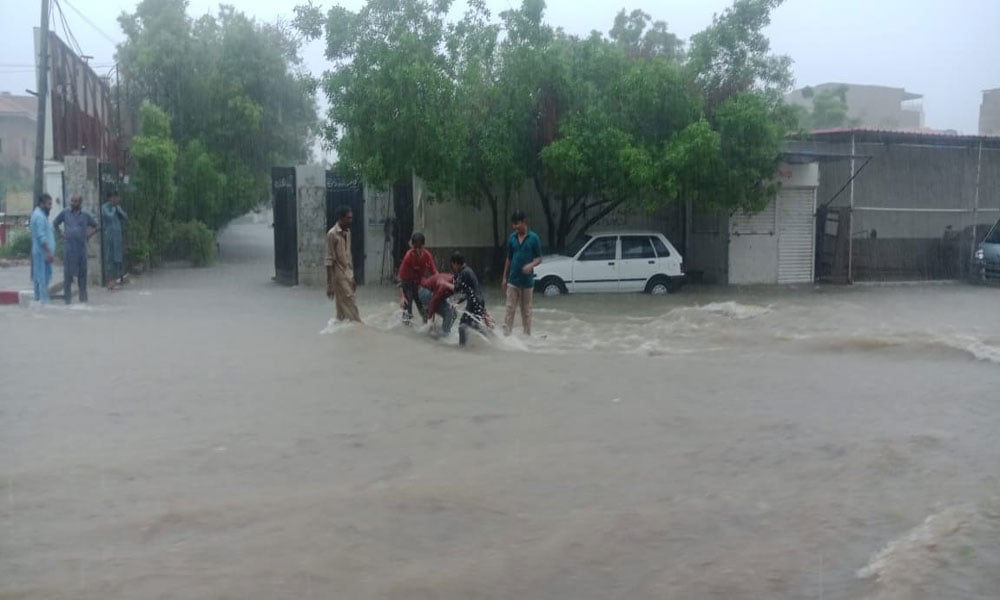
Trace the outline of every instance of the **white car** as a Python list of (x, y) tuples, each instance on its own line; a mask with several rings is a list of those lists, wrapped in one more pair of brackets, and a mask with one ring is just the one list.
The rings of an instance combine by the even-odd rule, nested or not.
[(685, 282), (682, 257), (665, 236), (657, 232), (645, 231), (603, 231), (584, 234), (569, 246), (563, 254), (544, 256), (541, 263), (535, 270), (536, 291), (548, 296), (571, 293), (614, 292), (644, 292), (654, 294), (664, 294), (677, 290)]

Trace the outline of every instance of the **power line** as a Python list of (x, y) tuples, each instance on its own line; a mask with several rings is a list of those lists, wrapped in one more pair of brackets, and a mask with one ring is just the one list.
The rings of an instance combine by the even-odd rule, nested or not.
[(100, 28), (95, 24), (72, 4), (67, 0), (61, 0), (92, 28), (109, 42), (113, 45), (117, 46), (118, 42)]
[(77, 53), (78, 57), (83, 55), (83, 51), (71, 30), (66, 20), (65, 15), (59, 2), (59, 0), (54, 0), (54, 4), (58, 11), (59, 17), (62, 27), (63, 32), (66, 38), (66, 43)]

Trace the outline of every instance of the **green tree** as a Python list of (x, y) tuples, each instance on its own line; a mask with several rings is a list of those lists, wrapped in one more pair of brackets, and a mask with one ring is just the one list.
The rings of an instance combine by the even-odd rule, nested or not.
[[(407, 179), (415, 173), (433, 183), (448, 181), (458, 164), (457, 149), (461, 136), (451, 123), (455, 108), (454, 74), (444, 46), (447, 30), (445, 20), (450, 3), (445, 1), (403, 0), (370, 0), (357, 14), (336, 6), (328, 12), (325, 22), (326, 57), (334, 63), (322, 82), (331, 105), (326, 138), (337, 150), (341, 169), (358, 175), (367, 182), (379, 186)], [(316, 35), (315, 10), (311, 11), (312, 22), (305, 18), (306, 9), (300, 8), (296, 23), (306, 35)]]
[(523, 89), (524, 82), (512, 77), (503, 60), (507, 45), (515, 43), (510, 40), (501, 41), (501, 25), (491, 21), (489, 12), (481, 0), (470, 0), (466, 16), (450, 30), (448, 46), (451, 60), (455, 66), (457, 94), (453, 125), (462, 137), (458, 147), (458, 166), (453, 181), (440, 182), (437, 187), (454, 190), (453, 198), (478, 207), (485, 203), (491, 214), (494, 271), (499, 271), (505, 257), (504, 251), (511, 197), (524, 185), (532, 161), (531, 138), (533, 127), (529, 94)]
[(370, 183), (386, 184), (418, 173), (441, 199), (489, 205), (494, 221), (494, 246), (501, 247), (508, 199), (526, 178), (534, 182), (545, 217), (549, 244), (560, 249), (574, 231), (585, 229), (619, 208), (654, 210), (671, 202), (689, 199), (705, 206), (731, 210), (758, 210), (776, 191), (766, 183), (774, 174), (784, 132), (794, 126), (793, 114), (780, 100), (791, 79), (787, 57), (772, 56), (762, 30), (778, 0), (739, 0), (694, 39), (689, 53), (663, 23), (640, 11), (619, 13), (608, 36), (596, 32), (586, 37), (571, 36), (546, 24), (544, 0), (528, 0), (493, 19), (480, 0), (471, 0), (464, 18), (451, 25), (444, 21), (450, 3), (413, 0), (369, 0), (357, 14), (336, 7), (324, 13), (312, 4), (297, 8), (296, 27), (305, 35), (318, 35), (322, 23), (333, 68), (324, 83), (331, 105), (328, 138), (345, 164)]
[(628, 14), (623, 8), (617, 15), (612, 28), (609, 33), (609, 37), (628, 52), (630, 56), (637, 57), (641, 56), (649, 58), (655, 56), (680, 62), (684, 54), (684, 44), (678, 37), (669, 31), (666, 22), (662, 21), (653, 22), (651, 16), (643, 11), (637, 9)]
[(203, 142), (197, 139), (188, 142), (181, 152), (177, 162), (177, 175), (178, 187), (174, 213), (174, 217), (179, 221), (197, 220), (215, 230), (224, 225), (224, 207), (227, 191), (227, 177), (220, 169), (217, 158), (208, 151)]
[(129, 198), (130, 229), (130, 245), (141, 249), (154, 263), (170, 240), (170, 222), (173, 212), (175, 191), (174, 182), (177, 151), (171, 135), (170, 119), (163, 110), (147, 102), (140, 108), (141, 122), (140, 135), (133, 138), (131, 153), (135, 164), (134, 177), (135, 181), (134, 192)]
[[(548, 222), (550, 243), (558, 248), (564, 247), (573, 231), (587, 229), (617, 209), (655, 208), (677, 199), (677, 189), (664, 156), (673, 137), (701, 114), (701, 97), (686, 81), (676, 53), (639, 53), (629, 50), (635, 44), (623, 43), (623, 36), (613, 30), (611, 39), (595, 34), (583, 39), (567, 36), (555, 37), (557, 76), (549, 79), (549, 113), (553, 124), (540, 123), (540, 169), (533, 175)], [(644, 39), (652, 30), (642, 30), (650, 20), (641, 15), (630, 34), (632, 41)], [(621, 14), (615, 28), (622, 26)]]
[(807, 130), (816, 130), (838, 128), (855, 124), (858, 121), (848, 118), (849, 109), (847, 99), (848, 86), (841, 85), (831, 89), (824, 89), (817, 93), (810, 87), (804, 88), (802, 93), (804, 98), (811, 100), (811, 108), (797, 107), (796, 113), (801, 127)]
[(769, 41), (763, 31), (770, 23), (772, 11), (782, 4), (783, 0), (735, 0), (731, 7), (714, 17), (711, 25), (693, 37), (686, 68), (689, 77), (700, 89), (705, 99), (705, 114), (713, 129), (719, 133), (720, 155), (717, 177), (693, 194), (707, 204), (734, 211), (754, 212), (762, 209), (777, 192), (777, 187), (770, 183), (776, 170), (785, 134), (796, 128), (796, 111), (783, 102), (783, 94), (792, 86), (791, 59), (787, 56), (771, 54)]
[[(118, 18), (126, 39), (118, 48), (126, 115), (139, 115), (141, 103), (148, 100), (161, 107), (171, 119), (173, 139), (183, 150), (176, 181), (183, 194), (177, 206), (183, 213), (168, 215), (172, 219), (198, 218), (215, 229), (269, 198), (268, 174), (272, 165), (307, 161), (318, 125), (315, 97), (319, 82), (302, 69), (299, 51), (302, 39), (284, 24), (262, 24), (229, 6), (222, 5), (216, 14), (193, 20), (188, 16), (186, 0), (142, 0), (133, 11)], [(192, 206), (203, 201), (206, 207)]]

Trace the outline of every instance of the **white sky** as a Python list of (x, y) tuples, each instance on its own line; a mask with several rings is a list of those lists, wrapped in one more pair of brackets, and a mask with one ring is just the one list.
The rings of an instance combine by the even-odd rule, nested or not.
[[(833, 81), (902, 87), (924, 96), (925, 124), (929, 127), (976, 134), (982, 90), (1000, 87), (1000, 0), (789, 0), (774, 13), (769, 33), (774, 51), (792, 56), (797, 87)], [(583, 3), (576, 0), (549, 0), (548, 21), (573, 33), (584, 34), (594, 29), (608, 31), (617, 10), (639, 8), (668, 23), (670, 30), (684, 39), (704, 28), (714, 14), (729, 5), (729, 0), (642, 0)], [(40, 2), (0, 0), (0, 90), (23, 95), (25, 88), (34, 89), (32, 29), (40, 20)], [(115, 17), (123, 11), (131, 11), (136, 3), (126, 0), (60, 0), (69, 26), (86, 55), (92, 55), (95, 71), (104, 75), (113, 65), (114, 45), (69, 6), (79, 9), (107, 36), (119, 42), (122, 36)], [(272, 21), (280, 15), (290, 19), (295, 0), (279, 3), (272, 0), (232, 0), (228, 3), (261, 20)], [(305, 51), (308, 68), (318, 75), (326, 68), (321, 42), (315, 43)], [(190, 0), (189, 14), (197, 16), (216, 9), (218, 2), (210, 0)], [(518, 5), (519, 0), (486, 0), (494, 12)], [(362, 0), (344, 0), (342, 5), (357, 10)], [(57, 11), (53, 20), (53, 28), (64, 38)], [(459, 1), (455, 13), (460, 13), (465, 4)]]

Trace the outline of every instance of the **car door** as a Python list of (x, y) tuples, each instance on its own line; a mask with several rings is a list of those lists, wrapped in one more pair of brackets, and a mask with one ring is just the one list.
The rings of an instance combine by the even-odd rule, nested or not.
[(619, 264), (619, 290), (623, 292), (630, 292), (643, 291), (649, 278), (657, 273), (657, 257), (650, 239), (648, 235), (622, 235), (621, 240), (621, 258)]
[(597, 236), (579, 254), (573, 264), (573, 292), (614, 292), (618, 290), (618, 236)]

